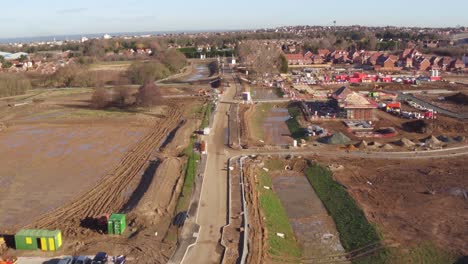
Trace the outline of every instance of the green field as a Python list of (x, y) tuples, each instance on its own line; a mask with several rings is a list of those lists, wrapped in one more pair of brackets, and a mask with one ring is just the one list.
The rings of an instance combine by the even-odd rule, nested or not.
[[(265, 189), (264, 186), (272, 187), (272, 181), (268, 174), (263, 170), (259, 173), (258, 178), (259, 182), (257, 187), (259, 191), (260, 195), (259, 199), (261, 208), (265, 217), (265, 222), (268, 233), (268, 241), (269, 253), (274, 257), (278, 257), (287, 259), (298, 260), (302, 256), (302, 251), (297, 242), (292, 228), (285, 210), (280, 200), (274, 192), (275, 191)], [(284, 239), (277, 236), (276, 233), (282, 233), (286, 235)]]

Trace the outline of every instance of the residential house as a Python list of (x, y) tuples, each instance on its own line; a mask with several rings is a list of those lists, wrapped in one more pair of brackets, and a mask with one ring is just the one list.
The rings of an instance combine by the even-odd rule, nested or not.
[(296, 53), (297, 49), (296, 45), (288, 45), (287, 50), (289, 53)]
[(394, 57), (390, 56), (383, 62), (383, 68), (388, 69), (392, 69), (394, 68), (396, 63), (396, 59)]
[(430, 61), (426, 58), (422, 57), (418, 57), (420, 58), (416, 59), (414, 64), (417, 69), (421, 71), (426, 71), (430, 69), (431, 65)]
[(326, 61), (325, 60), (322, 56), (318, 55), (313, 55), (310, 59), (311, 63), (314, 64), (322, 64)]
[(317, 54), (318, 52), (318, 55), (325, 59), (326, 58), (327, 58), (330, 53), (330, 50), (326, 49), (318, 49)]
[(304, 65), (305, 63), (305, 59), (303, 55), (304, 54), (298, 53), (294, 53), (292, 54), (284, 54), (284, 55), (287, 60), (289, 65)]
[(310, 51), (306, 51), (303, 55), (304, 59), (308, 60), (312, 59), (311, 58), (314, 54)]
[(339, 108), (345, 112), (347, 119), (364, 120), (371, 120), (375, 119), (375, 109), (377, 108), (377, 104), (360, 94), (353, 91), (348, 87), (342, 87), (336, 91), (332, 94), (332, 98), (337, 104)]
[(372, 65), (373, 66), (377, 65), (377, 62), (382, 55), (383, 57), (383, 54), (379, 52), (377, 52), (373, 54), (372, 55), (368, 60), (368, 64)]
[(442, 71), (446, 71), (450, 69), (450, 66), (452, 62), (452, 58), (450, 57), (443, 57), (443, 58), (439, 60), (439, 66)]
[(465, 64), (462, 60), (458, 59), (454, 59), (451, 63), (449, 68), (451, 69), (449, 70), (460, 70), (465, 69)]
[(330, 61), (335, 64), (338, 64), (350, 62), (348, 57), (349, 53), (348, 51), (342, 50), (334, 50), (330, 55)]
[(442, 57), (437, 56), (433, 56), (429, 59), (431, 64), (431, 69), (440, 69), (439, 63), (442, 58)]

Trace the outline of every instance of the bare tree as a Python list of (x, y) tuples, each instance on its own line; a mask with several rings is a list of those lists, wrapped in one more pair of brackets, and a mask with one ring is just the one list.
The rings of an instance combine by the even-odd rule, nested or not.
[(113, 103), (115, 103), (118, 107), (123, 108), (127, 106), (130, 102), (132, 99), (132, 95), (131, 91), (129, 87), (119, 87), (114, 90)]
[(91, 106), (97, 109), (102, 109), (108, 106), (111, 102), (111, 96), (109, 92), (104, 88), (96, 88), (94, 92), (91, 99)]
[(279, 68), (281, 52), (277, 46), (259, 41), (248, 41), (239, 45), (238, 50), (239, 56), (242, 62), (252, 69), (258, 76), (262, 78), (266, 75), (279, 73)]
[(138, 92), (136, 95), (136, 101), (137, 105), (148, 107), (154, 106), (160, 103), (162, 98), (161, 93), (159, 87), (157, 87), (153, 81), (149, 81), (139, 88)]

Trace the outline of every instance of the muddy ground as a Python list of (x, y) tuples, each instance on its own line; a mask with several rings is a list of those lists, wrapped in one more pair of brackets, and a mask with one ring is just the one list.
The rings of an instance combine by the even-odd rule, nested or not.
[(347, 188), (349, 192), (363, 210), (370, 221), (377, 224), (378, 229), (382, 231), (384, 239), (392, 243), (400, 244), (403, 249), (429, 241), (448, 251), (454, 251), (465, 256), (468, 252), (466, 245), (468, 212), (466, 208), (467, 197), (465, 197), (468, 187), (466, 157), (448, 159), (408, 160), (393, 161), (389, 160), (333, 159), (329, 160), (318, 158), (325, 164), (344, 165), (344, 168), (334, 171), (334, 177)]
[[(184, 157), (178, 157), (181, 151), (188, 145), (190, 136), (200, 122), (200, 116), (193, 113), (204, 103), (204, 98), (186, 99), (168, 99), (161, 105), (144, 112), (113, 110), (95, 110), (88, 107), (92, 89), (48, 90), (32, 93), (26, 98), (10, 98), (7, 103), (28, 101), (26, 106), (8, 107), (5, 99), (0, 106), (0, 121), (2, 125), (0, 133), (0, 170), (2, 186), (0, 213), (0, 234), (13, 234), (21, 228), (61, 229), (64, 239), (64, 246), (56, 253), (9, 251), (15, 255), (39, 256), (93, 254), (99, 251), (105, 251), (113, 255), (127, 254), (138, 263), (166, 263), (175, 248), (176, 237), (164, 240), (183, 181)], [(111, 238), (99, 231), (93, 219), (99, 215), (114, 212), (127, 212), (127, 222), (130, 226), (124, 236)], [(33, 97), (42, 99), (32, 104)]]
[(284, 104), (277, 105), (273, 104), (263, 105), (258, 104), (256, 105), (244, 105), (240, 107), (239, 114), (241, 118), (242, 125), (241, 126), (242, 130), (241, 133), (244, 144), (251, 146), (275, 146), (292, 145), (293, 139), (290, 135), (288, 127), (285, 122), (290, 118), (288, 110)]

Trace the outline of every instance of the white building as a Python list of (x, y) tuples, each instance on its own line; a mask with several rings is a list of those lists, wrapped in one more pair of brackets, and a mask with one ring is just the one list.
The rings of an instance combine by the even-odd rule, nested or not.
[(83, 43), (89, 40), (87, 37), (82, 37), (81, 40), (82, 44)]
[(106, 34), (102, 37), (105, 39), (112, 39), (112, 36), (108, 34)]

